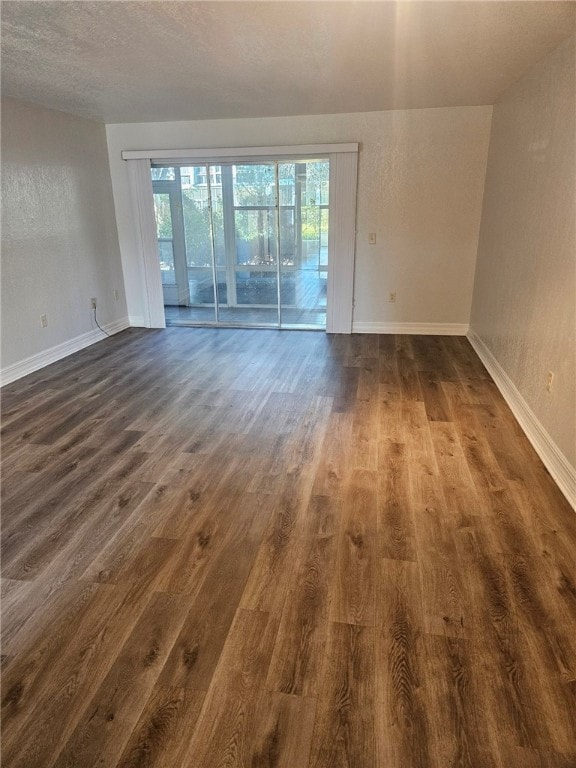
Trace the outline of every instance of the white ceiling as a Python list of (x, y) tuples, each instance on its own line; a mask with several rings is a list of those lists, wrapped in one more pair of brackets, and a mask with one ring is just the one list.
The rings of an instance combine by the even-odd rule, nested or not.
[(574, 30), (575, 2), (492, 1), (448, 2), (405, 0), (401, 2), (169, 2), (50, 2), (18, 0), (2, 2), (2, 94), (105, 122), (154, 121), (317, 114), (409, 108), (491, 104), (538, 59), (543, 57)]

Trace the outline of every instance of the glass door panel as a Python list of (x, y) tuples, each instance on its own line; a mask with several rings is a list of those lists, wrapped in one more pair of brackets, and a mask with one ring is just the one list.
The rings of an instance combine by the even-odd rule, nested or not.
[(180, 174), (183, 224), (185, 241), (187, 276), (190, 295), (188, 317), (195, 322), (207, 322), (212, 323), (216, 321), (216, 309), (214, 285), (212, 221), (211, 204), (211, 182), (215, 178), (216, 168), (202, 165), (183, 167), (179, 169)]
[(328, 256), (329, 160), (308, 160), (302, 162), (278, 164), (280, 199), (280, 229), (281, 243), (280, 247), (281, 313), (283, 327), (326, 327), (326, 299)]
[(276, 204), (276, 168), (274, 163), (232, 165), (231, 171), (234, 235), (234, 280), (235, 300), (229, 298), (227, 311), (221, 316), (234, 323), (256, 325), (278, 325), (278, 272)]

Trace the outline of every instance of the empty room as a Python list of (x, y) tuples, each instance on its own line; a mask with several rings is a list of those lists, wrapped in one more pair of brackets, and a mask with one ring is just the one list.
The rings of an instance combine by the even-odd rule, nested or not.
[(2, 766), (17, 768), (576, 768), (576, 3), (501, 0), (209, 1), (8, 0), (0, 3), (2, 40), (1, 479)]

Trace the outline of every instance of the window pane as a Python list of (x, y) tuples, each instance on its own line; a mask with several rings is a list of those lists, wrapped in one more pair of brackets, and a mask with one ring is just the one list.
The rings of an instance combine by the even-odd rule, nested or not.
[(162, 282), (165, 285), (175, 285), (176, 281), (175, 276), (174, 264), (173, 245), (172, 240), (162, 240), (158, 239), (158, 248), (160, 265)]
[[(214, 244), (216, 265), (226, 267), (225, 237), (224, 234), (223, 208), (222, 191), (222, 184), (216, 181), (211, 185), (212, 201), (212, 220), (214, 236)], [(221, 174), (218, 173), (214, 175), (221, 178)]]
[(289, 272), (281, 272), (281, 301), (283, 307), (292, 307), (296, 305), (296, 281), (300, 279), (300, 274), (296, 271)]
[(233, 167), (234, 181), (234, 206), (275, 206), (275, 170), (274, 165), (237, 165)]
[[(206, 170), (205, 166), (181, 167), (182, 205), (185, 235), (187, 265), (191, 267), (196, 266), (211, 266), (211, 248), (210, 213)], [(225, 256), (222, 205), (222, 192), (220, 166), (210, 166), (210, 173), (212, 200), (212, 222), (214, 229), (214, 242), (217, 264), (225, 264)]]
[(280, 212), (280, 256), (282, 266), (293, 266), (295, 263), (295, 213), (294, 208), (282, 208)]
[(211, 267), (210, 217), (206, 187), (200, 188), (195, 184), (182, 189), (182, 207), (186, 252), (187, 267), (198, 266)]
[(168, 193), (155, 193), (153, 197), (154, 201), (158, 244), (158, 251), (162, 282), (166, 285), (174, 285), (176, 281), (175, 276), (174, 265), (172, 220), (171, 216), (170, 197)]
[(295, 201), (295, 171), (296, 167), (294, 163), (281, 163), (278, 168), (279, 178), (280, 206), (293, 206)]
[(306, 205), (327, 205), (329, 202), (329, 160), (317, 160), (315, 161), (307, 161), (305, 165), (305, 184), (306, 188), (304, 196)]
[(190, 293), (190, 304), (194, 306), (207, 305), (214, 305), (214, 299), (213, 276), (212, 270), (203, 270), (193, 269), (188, 271), (188, 278)]
[(151, 169), (151, 177), (153, 181), (158, 180), (175, 180), (175, 168), (166, 166), (153, 166)]
[(237, 305), (259, 305), (276, 307), (278, 302), (277, 289), (277, 273), (274, 271), (251, 270), (236, 270), (236, 283)]
[(320, 241), (320, 264), (322, 267), (327, 269), (328, 265), (328, 238), (329, 216), (329, 212), (328, 207), (321, 209)]
[(227, 305), (228, 301), (227, 288), (227, 276), (225, 270), (217, 270), (218, 294), (218, 302), (221, 307)]
[(173, 235), (172, 228), (172, 221), (170, 203), (170, 197), (168, 193), (154, 193), (154, 199), (155, 215), (156, 219), (157, 233), (157, 238), (165, 238), (172, 239)]
[(275, 212), (271, 210), (235, 210), (236, 243), (236, 264), (241, 265), (276, 265), (276, 257), (274, 232), (275, 228)]

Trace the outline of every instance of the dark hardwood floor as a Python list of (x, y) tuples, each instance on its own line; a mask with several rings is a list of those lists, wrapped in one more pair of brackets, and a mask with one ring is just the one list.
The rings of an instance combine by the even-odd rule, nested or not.
[(328, 336), (320, 333), (172, 328), (160, 331), (129, 330), (3, 388), (2, 765), (6, 768), (135, 767), (176, 768), (575, 768), (576, 758), (576, 516), (548, 475), (467, 340), (458, 337)]

